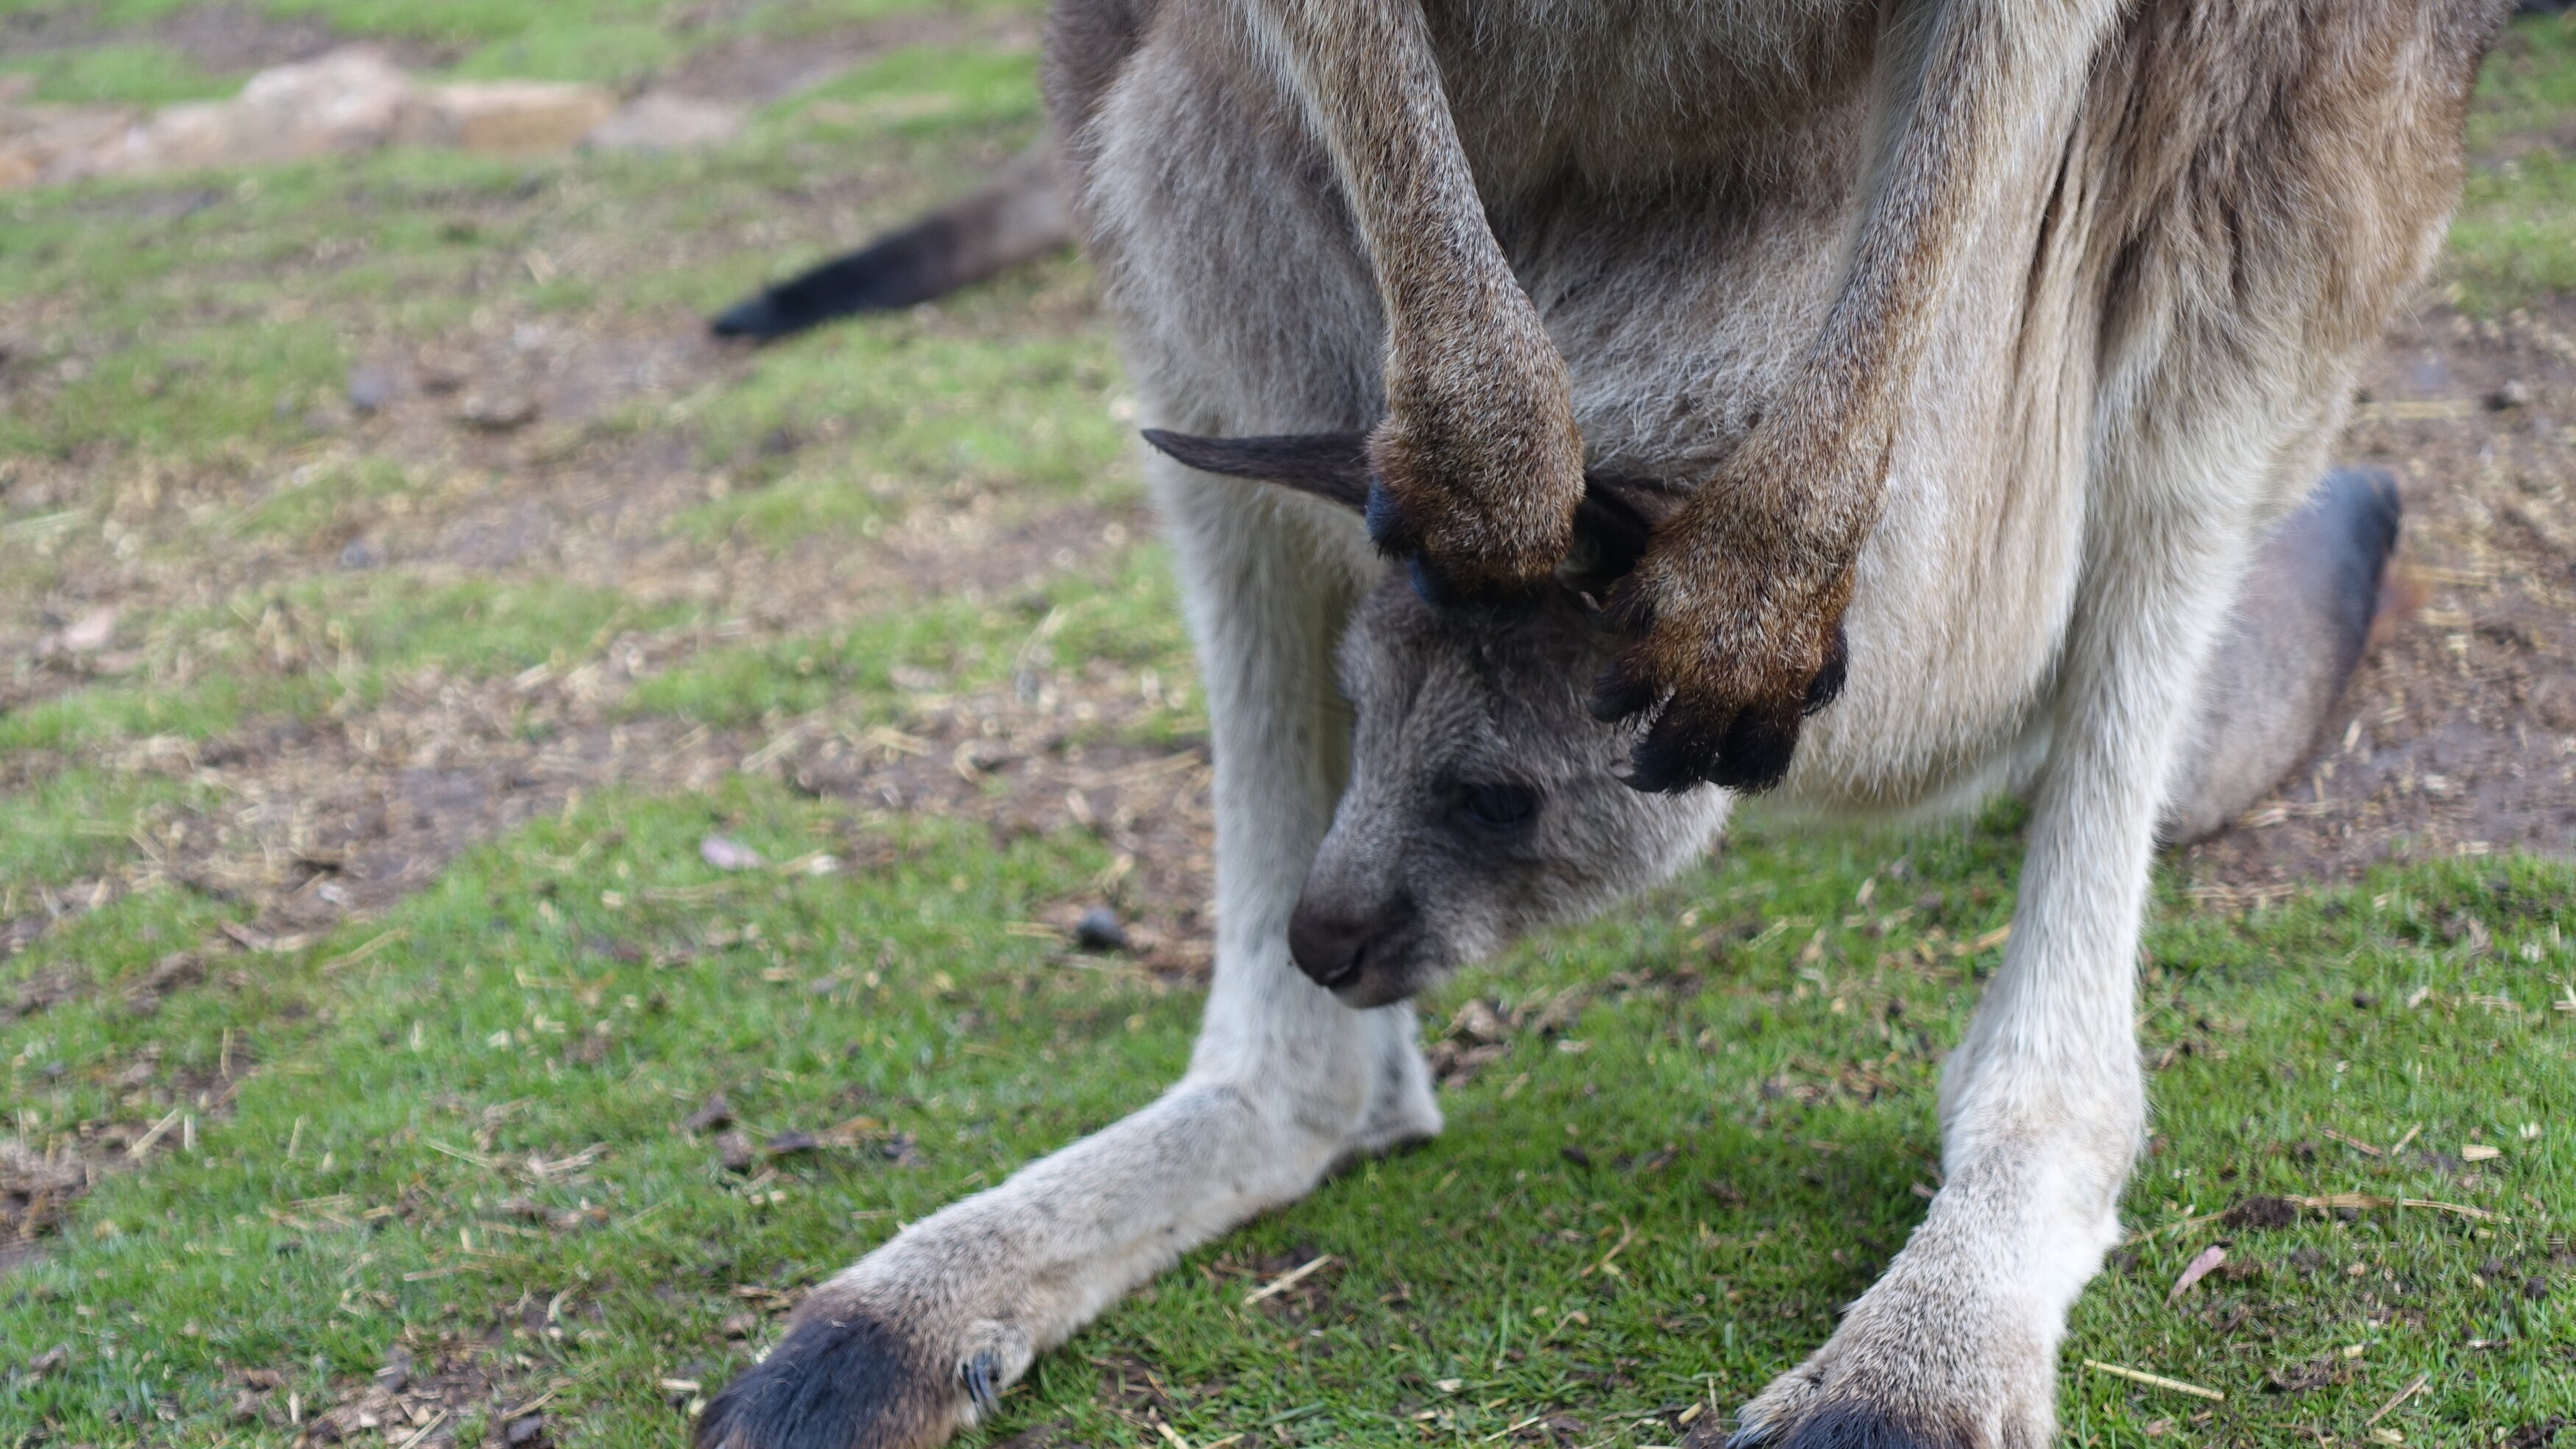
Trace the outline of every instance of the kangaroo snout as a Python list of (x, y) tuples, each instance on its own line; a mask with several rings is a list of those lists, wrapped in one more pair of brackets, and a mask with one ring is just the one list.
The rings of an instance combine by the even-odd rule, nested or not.
[(1419, 984), (1413, 963), (1420, 932), (1420, 916), (1409, 896), (1398, 894), (1380, 903), (1356, 905), (1311, 891), (1301, 897), (1292, 914), (1287, 937), (1291, 955), (1300, 971), (1354, 1009), (1384, 1005), (1410, 996)]

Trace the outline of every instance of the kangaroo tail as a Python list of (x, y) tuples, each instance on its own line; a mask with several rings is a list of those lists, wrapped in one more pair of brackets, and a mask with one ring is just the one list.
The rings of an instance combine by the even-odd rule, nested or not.
[(839, 317), (869, 311), (899, 309), (942, 296), (1069, 244), (1071, 224), (1055, 182), (1052, 139), (1042, 137), (975, 191), (853, 251), (759, 292), (716, 315), (710, 326), (716, 336), (767, 342)]
[(2221, 830), (2305, 760), (2334, 716), (2349, 677), (2371, 644), (2413, 600), (2406, 579), (2392, 577), (2388, 564), (2397, 540), (2402, 510), (2394, 476), (2383, 469), (2347, 469), (2330, 472), (2305, 506), (2282, 521), (2262, 546), (2248, 574), (2236, 610), (2205, 673), (2195, 726), (2176, 768), (2161, 833), (2170, 842), (2191, 842)]

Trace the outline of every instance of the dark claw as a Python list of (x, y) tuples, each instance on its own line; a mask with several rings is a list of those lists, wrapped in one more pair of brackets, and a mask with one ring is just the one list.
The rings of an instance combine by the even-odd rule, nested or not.
[(1597, 679), (1586, 706), (1596, 719), (1606, 723), (1613, 723), (1646, 710), (1659, 700), (1661, 692), (1625, 661), (1618, 660), (1605, 667)]
[(993, 1382), (993, 1363), (989, 1354), (978, 1351), (960, 1366), (961, 1378), (969, 1394), (980, 1410), (989, 1410), (997, 1402), (998, 1392)]
[(1625, 781), (1632, 789), (1653, 793), (1678, 793), (1697, 787), (1706, 777), (1707, 764), (1721, 749), (1722, 732), (1682, 713), (1677, 702), (1668, 705), (1642, 740), (1632, 749), (1631, 770)]
[(1847, 633), (1838, 623), (1823, 664), (1816, 676), (1810, 681), (1801, 711), (1809, 716), (1818, 713), (1837, 698), (1847, 682), (1849, 654)]
[(1742, 793), (1757, 793), (1776, 787), (1788, 772), (1800, 732), (1800, 713), (1795, 710), (1758, 711), (1746, 710), (1734, 717), (1704, 776), (1712, 783)]
[(1373, 543), (1382, 551), (1392, 556), (1414, 552), (1419, 546), (1418, 530), (1412, 528), (1401, 507), (1380, 481), (1372, 477), (1363, 514), (1366, 528)]

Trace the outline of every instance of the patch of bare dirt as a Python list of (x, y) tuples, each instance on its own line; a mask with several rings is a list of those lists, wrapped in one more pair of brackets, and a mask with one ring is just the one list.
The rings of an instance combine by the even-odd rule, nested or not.
[(660, 88), (676, 94), (754, 105), (770, 104), (826, 82), (886, 52), (909, 46), (974, 47), (991, 51), (1024, 52), (1037, 48), (1041, 24), (1035, 16), (1015, 12), (921, 11), (883, 17), (860, 25), (837, 25), (807, 33), (745, 34), (699, 46), (659, 80)]
[[(219, 75), (251, 71), (314, 59), (347, 42), (351, 37), (314, 17), (281, 14), (245, 3), (196, 4), (174, 11), (151, 27), (150, 36), (181, 51), (199, 69)], [(406, 68), (453, 59), (443, 53), (415, 44), (388, 48)]]
[(322, 1395), (291, 1400), (285, 1388), (291, 1375), (272, 1369), (234, 1369), (225, 1378), (232, 1395), (228, 1418), (237, 1429), (274, 1432), (300, 1449), (337, 1444), (399, 1444), (408, 1449), (450, 1449), (465, 1416), (480, 1412), (485, 1425), (484, 1444), (533, 1449), (551, 1442), (548, 1408), (570, 1379), (544, 1380), (508, 1362), (506, 1325), (482, 1337), (450, 1333), (435, 1337), (413, 1330), (387, 1348), (382, 1364), (369, 1378), (344, 1380)]
[(40, 1153), (16, 1138), (0, 1139), (0, 1274), (39, 1252), (38, 1240), (57, 1229), (70, 1202), (86, 1192), (92, 1181), (90, 1166), (75, 1153), (58, 1146)]
[(2215, 902), (2244, 904), (2281, 896), (2303, 882), (2350, 880), (2375, 864), (2520, 850), (2564, 857), (2576, 853), (2576, 300), (2483, 324), (2442, 309), (2400, 327), (2362, 381), (2362, 398), (2340, 456), (2396, 470), (2407, 512), (2396, 565), (2425, 597), (2357, 671), (2341, 712), (2305, 771), (2223, 834), (2180, 856), (2193, 891)]
[[(771, 571), (764, 614), (663, 633), (627, 631), (563, 668), (543, 666), (503, 679), (458, 678), (428, 667), (397, 680), (380, 701), (307, 720), (272, 720), (207, 743), (148, 738), (98, 761), (116, 770), (189, 782), (199, 803), (159, 806), (132, 834), (137, 854), (99, 879), (30, 895), (0, 927), (0, 950), (18, 950), (54, 925), (137, 890), (172, 885), (255, 910), (225, 949), (293, 950), (352, 915), (376, 913), (425, 884), (457, 853), (603, 787), (703, 791), (733, 771), (776, 775), (802, 791), (871, 811), (925, 812), (986, 822), (1001, 840), (1077, 826), (1098, 834), (1120, 853), (1093, 895), (1127, 912), (1133, 956), (1161, 973), (1194, 974), (1206, 961), (1199, 916), (1209, 870), (1206, 760), (1196, 742), (1163, 748), (1113, 742), (1173, 699), (1152, 675), (1095, 661), (1064, 669), (1025, 668), (1005, 691), (959, 694), (934, 675), (898, 673), (905, 690), (896, 724), (859, 725), (837, 710), (779, 723), (768, 733), (714, 730), (622, 709), (633, 684), (697, 654), (940, 593), (1031, 592), (1044, 578), (1127, 541), (1127, 524), (1071, 509), (994, 529), (930, 526), (872, 548), (835, 550), (832, 561)], [(260, 662), (291, 674), (333, 667), (327, 622), (280, 603), (259, 620)], [(11, 1015), (39, 1012), (64, 994), (36, 980), (6, 1006)], [(1062, 908), (1068, 932), (1086, 902)]]

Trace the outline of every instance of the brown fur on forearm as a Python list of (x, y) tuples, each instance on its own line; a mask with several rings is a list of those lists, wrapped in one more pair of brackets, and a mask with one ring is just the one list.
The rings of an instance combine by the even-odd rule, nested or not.
[(1509, 588), (1546, 576), (1570, 542), (1572, 512), (1581, 495), (1582, 443), (1573, 419), (1565, 366), (1496, 244), (1445, 97), (1424, 16), (1414, 0), (1250, 0), (1255, 21), (1299, 86), (1352, 204), (1364, 248), (1374, 266), (1389, 328), (1384, 365), (1388, 415), (1372, 441), (1372, 462), (1401, 523), (1383, 542), (1397, 553), (1426, 553), (1455, 581), (1474, 589)]

